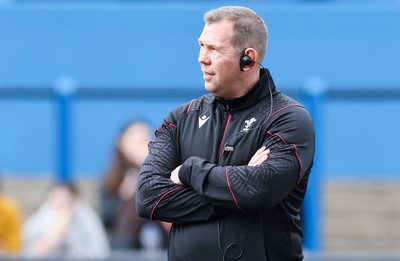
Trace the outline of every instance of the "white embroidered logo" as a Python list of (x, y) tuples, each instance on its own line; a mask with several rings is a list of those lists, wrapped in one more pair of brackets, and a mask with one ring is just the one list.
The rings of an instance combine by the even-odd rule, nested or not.
[(200, 128), (207, 122), (210, 117), (211, 116), (206, 117), (204, 114), (202, 117), (199, 117), (199, 128)]
[(243, 130), (244, 131), (248, 131), (253, 123), (257, 121), (257, 119), (255, 119), (254, 117), (249, 120), (246, 120), (245, 122), (245, 126)]

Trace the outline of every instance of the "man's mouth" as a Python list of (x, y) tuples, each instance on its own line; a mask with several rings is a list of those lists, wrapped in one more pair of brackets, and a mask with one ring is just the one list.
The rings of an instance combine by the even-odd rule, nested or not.
[(212, 78), (215, 74), (209, 72), (203, 71), (203, 78), (206, 80)]

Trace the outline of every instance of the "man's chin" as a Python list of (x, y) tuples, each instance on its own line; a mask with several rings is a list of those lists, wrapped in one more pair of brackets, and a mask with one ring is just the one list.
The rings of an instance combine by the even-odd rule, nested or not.
[(214, 93), (216, 90), (216, 88), (212, 85), (206, 82), (205, 81), (204, 87), (206, 90), (212, 93)]

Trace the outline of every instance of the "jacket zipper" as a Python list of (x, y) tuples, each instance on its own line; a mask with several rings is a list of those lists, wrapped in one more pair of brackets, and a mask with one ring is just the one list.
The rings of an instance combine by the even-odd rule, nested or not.
[[(218, 161), (216, 162), (219, 162), (221, 153), (222, 153), (223, 145), (223, 143), (227, 129), (231, 119), (231, 114), (232, 113), (228, 112), (228, 116), (225, 126), (223, 136), (222, 136), (218, 151), (216, 160)], [(228, 109), (229, 111), (229, 106)]]

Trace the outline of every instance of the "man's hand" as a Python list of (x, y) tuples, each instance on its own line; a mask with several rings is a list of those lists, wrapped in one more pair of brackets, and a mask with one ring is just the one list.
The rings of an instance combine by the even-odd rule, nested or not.
[(175, 183), (182, 186), (184, 184), (180, 181), (179, 176), (179, 171), (181, 167), (181, 165), (179, 166), (171, 172), (171, 174), (170, 179)]
[(270, 152), (271, 151), (264, 146), (257, 150), (256, 152), (253, 156), (248, 164), (248, 166), (257, 166), (261, 164), (267, 160), (269, 156)]

